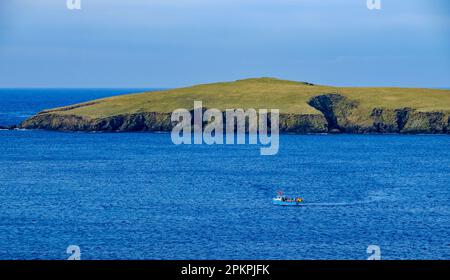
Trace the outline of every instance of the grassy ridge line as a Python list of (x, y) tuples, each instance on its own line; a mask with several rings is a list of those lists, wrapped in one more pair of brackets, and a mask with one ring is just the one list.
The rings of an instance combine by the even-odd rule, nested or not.
[(109, 117), (117, 115), (147, 112), (170, 112), (178, 108), (192, 108), (194, 100), (203, 101), (203, 106), (209, 108), (217, 108), (222, 110), (230, 108), (256, 108), (279, 109), (282, 114), (322, 114), (307, 103), (312, 97), (323, 94), (337, 93), (358, 102), (361, 113), (369, 111), (376, 107), (390, 109), (409, 107), (422, 112), (430, 112), (435, 111), (450, 112), (450, 90), (410, 88), (378, 87), (338, 87), (315, 85), (302, 82), (289, 81), (272, 78), (253, 78), (239, 81), (214, 83), (161, 91), (130, 94), (100, 99), (60, 108), (52, 109), (44, 112), (52, 112), (61, 115), (76, 115), (94, 119)]

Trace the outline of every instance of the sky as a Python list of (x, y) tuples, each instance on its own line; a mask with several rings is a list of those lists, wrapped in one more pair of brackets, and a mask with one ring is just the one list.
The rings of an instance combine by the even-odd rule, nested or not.
[(369, 10), (365, 0), (106, 0), (81, 0), (81, 10), (68, 10), (65, 0), (0, 0), (0, 88), (170, 88), (210, 82), (227, 81), (252, 77), (273, 77), (328, 85), (351, 86), (450, 87), (450, 0), (381, 0), (381, 10)]

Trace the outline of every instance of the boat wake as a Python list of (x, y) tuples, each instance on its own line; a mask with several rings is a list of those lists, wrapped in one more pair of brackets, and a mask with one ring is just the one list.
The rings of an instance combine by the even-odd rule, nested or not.
[(351, 202), (339, 202), (331, 203), (333, 202), (327, 203), (329, 202), (319, 203), (320, 202), (316, 203), (312, 202), (313, 203), (303, 203), (300, 205), (305, 206), (349, 206), (363, 204), (372, 203), (369, 201), (355, 201)]
[(347, 206), (360, 205), (373, 203), (381, 201), (385, 199), (386, 199), (386, 194), (383, 192), (377, 191), (379, 192), (374, 192), (368, 195), (367, 199), (354, 201), (346, 202), (304, 202), (300, 205), (305, 206)]

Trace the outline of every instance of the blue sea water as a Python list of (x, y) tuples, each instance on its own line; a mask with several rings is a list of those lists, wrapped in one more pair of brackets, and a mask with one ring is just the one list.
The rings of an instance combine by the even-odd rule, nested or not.
[[(66, 247), (73, 244), (81, 247), (81, 259), (366, 259), (368, 245), (379, 245), (382, 259), (450, 259), (450, 137), (435, 135), (281, 135), (279, 155), (273, 156), (259, 156), (259, 145), (196, 145), (174, 146), (167, 133), (69, 133), (23, 130), (9, 131), (0, 131), (0, 259), (67, 259)], [(40, 110), (119, 93), (115, 91), (16, 90), (7, 94), (0, 92), (0, 115), (6, 123), (19, 120)], [(280, 188), (287, 193), (302, 195), (307, 205), (301, 207), (279, 207), (271, 205), (271, 199)]]
[[(128, 93), (132, 93), (145, 91), (147, 89), (0, 89), (0, 126), (7, 126), (17, 124), (42, 110), (88, 101), (94, 99), (106, 97)], [(150, 89), (153, 90), (160, 90), (158, 89)]]

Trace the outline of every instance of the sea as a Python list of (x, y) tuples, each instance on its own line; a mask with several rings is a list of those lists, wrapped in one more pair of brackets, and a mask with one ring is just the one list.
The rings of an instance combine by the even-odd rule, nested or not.
[[(169, 133), (106, 133), (60, 132), (37, 130), (0, 130), (0, 259), (66, 259), (74, 255), (68, 246), (75, 245), (81, 259), (143, 259), (147, 260), (168, 259), (245, 259), (260, 260), (265, 259), (322, 260), (341, 259), (364, 260), (370, 258), (393, 259), (450, 259), (450, 135), (281, 135), (279, 153), (274, 156), (261, 156), (258, 145), (173, 145)], [(114, 95), (141, 91), (150, 89), (1, 89), (0, 94), (0, 126), (17, 124), (41, 110)], [(274, 206), (271, 201), (278, 191), (304, 198), (304, 205), (297, 207)]]

